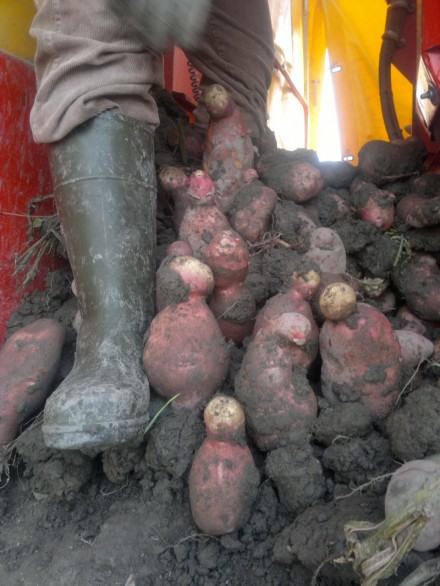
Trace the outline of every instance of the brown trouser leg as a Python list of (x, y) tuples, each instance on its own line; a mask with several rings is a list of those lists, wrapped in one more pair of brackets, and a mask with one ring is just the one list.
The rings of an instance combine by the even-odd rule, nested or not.
[[(154, 128), (159, 122), (156, 105), (151, 95), (152, 88), (163, 84), (162, 57), (151, 52), (142, 37), (110, 9), (108, 0), (36, 0), (37, 12), (30, 31), (37, 40), (35, 63), (37, 82), (37, 94), (31, 115), (31, 124), (35, 141), (48, 143), (59, 140), (80, 124), (106, 110), (117, 109), (123, 114), (146, 122)], [(188, 54), (193, 63), (203, 74), (203, 83), (219, 82), (229, 89), (240, 106), (247, 112), (260, 130), (265, 123), (266, 98), (273, 68), (273, 51), (270, 19), (266, 0), (214, 0), (212, 13), (203, 39), (198, 50)]]
[(274, 65), (274, 51), (271, 22), (267, 0), (214, 0), (210, 17), (202, 40), (197, 50), (187, 53), (192, 63), (202, 74), (202, 85), (206, 86), (215, 83), (219, 83), (227, 88), (232, 94), (237, 104), (246, 112), (251, 115), (251, 120), (258, 128), (252, 128), (252, 134), (260, 133), (266, 127), (267, 96), (272, 77)]

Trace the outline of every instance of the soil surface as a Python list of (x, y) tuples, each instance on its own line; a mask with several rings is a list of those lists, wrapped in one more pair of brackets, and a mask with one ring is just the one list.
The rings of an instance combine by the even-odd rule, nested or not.
[[(307, 586), (345, 586), (361, 584), (351, 562), (344, 557), (348, 549), (343, 527), (354, 521), (377, 523), (384, 519), (384, 495), (391, 473), (404, 461), (440, 452), (440, 402), (437, 382), (439, 371), (433, 360), (401, 373), (399, 404), (385, 421), (374, 421), (367, 407), (355, 401), (330, 406), (320, 392), (320, 356), (306, 374), (318, 398), (319, 414), (311, 429), (292, 435), (287, 443), (266, 454), (248, 441), (262, 480), (248, 522), (237, 532), (215, 537), (201, 533), (192, 519), (188, 496), (188, 475), (195, 452), (206, 435), (201, 410), (182, 412), (168, 407), (159, 416), (141, 444), (100, 453), (52, 450), (45, 446), (41, 429), (41, 414), (24, 426), (4, 464), (0, 494), (0, 585), (5, 586)], [(246, 282), (259, 308), (282, 289), (290, 273), (302, 267), (311, 224), (336, 229), (347, 250), (347, 276), (359, 283), (361, 300), (379, 307), (381, 297), (371, 292), (378, 279), (394, 292), (396, 302), (387, 314), (395, 329), (403, 325), (395, 310), (405, 301), (391, 281), (391, 272), (404, 241), (393, 233), (383, 233), (353, 214), (340, 216), (350, 200), (349, 186), (357, 171), (344, 165), (335, 179), (333, 164), (321, 169), (327, 183), (322, 193), (304, 207), (281, 199), (274, 215), (276, 238), (252, 248), (251, 269)], [(67, 336), (59, 369), (53, 384), (54, 390), (73, 365), (76, 333), (73, 327), (78, 304), (70, 289), (72, 277), (68, 268), (49, 275), (47, 291), (30, 295), (9, 322), (9, 334), (39, 317), (53, 317), (66, 326)], [(164, 257), (167, 245), (176, 239), (170, 201), (159, 193), (157, 266)], [(421, 553), (411, 551), (396, 574), (380, 582), (387, 586), (396, 586), (423, 561), (437, 556), (436, 551)], [(173, 125), (164, 110), (156, 144), (158, 169), (176, 161), (177, 154), (166, 143), (166, 128)], [(433, 254), (439, 250), (433, 227), (425, 231), (403, 229), (406, 243)], [(231, 344), (231, 367), (221, 392), (231, 395), (249, 339), (241, 346)], [(412, 176), (387, 187), (399, 198)], [(157, 414), (165, 402), (152, 391), (151, 416)], [(425, 322), (427, 335), (434, 343), (438, 338), (436, 325)], [(308, 218), (302, 222), (297, 211)]]

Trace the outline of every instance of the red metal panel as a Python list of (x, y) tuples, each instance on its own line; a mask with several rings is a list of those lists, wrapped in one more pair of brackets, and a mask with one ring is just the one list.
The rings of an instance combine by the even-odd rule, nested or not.
[(421, 48), (422, 52), (430, 49), (440, 44), (440, 3), (436, 0), (423, 0), (422, 5), (422, 29)]
[(194, 92), (201, 80), (201, 75), (189, 62), (184, 52), (178, 47), (174, 46), (169, 48), (163, 59), (164, 67), (165, 86), (168, 91), (173, 93), (185, 95), (189, 103), (193, 102), (193, 108), (196, 104)]
[[(43, 145), (36, 145), (33, 141), (29, 124), (29, 115), (35, 93), (34, 71), (30, 64), (0, 51), (0, 346), (2, 345), (6, 329), (5, 325), (11, 314), (21, 303), (25, 293), (38, 289), (44, 289), (47, 271), (54, 266), (49, 256), (44, 259), (41, 270), (36, 280), (24, 291), (21, 286), (22, 279), (14, 277), (16, 254), (26, 249), (29, 245), (27, 210), (29, 200), (39, 196), (51, 193), (51, 183), (48, 165), (47, 150)], [(43, 205), (36, 208), (32, 213), (39, 214), (49, 214), (54, 212), (53, 206)]]

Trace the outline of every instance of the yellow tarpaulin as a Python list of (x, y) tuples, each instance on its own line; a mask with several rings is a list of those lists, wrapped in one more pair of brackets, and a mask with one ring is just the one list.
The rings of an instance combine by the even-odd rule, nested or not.
[(33, 60), (35, 49), (35, 42), (28, 32), (32, 20), (35, 12), (35, 6), (32, 0), (0, 0), (0, 49), (29, 61)]
[[(380, 49), (385, 26), (387, 4), (385, 0), (370, 0), (366, 2), (359, 0), (270, 0), (276, 45), (286, 61), (285, 65), (296, 84), (307, 100), (309, 111), (308, 147), (316, 150), (318, 141), (318, 126), (324, 77), (324, 63), (326, 48), (328, 52), (330, 67), (336, 71), (331, 74), (336, 104), (336, 113), (339, 125), (341, 156), (354, 156), (355, 160), (362, 145), (372, 139), (388, 140), (382, 116), (379, 95), (378, 68)], [(301, 126), (301, 117), (297, 115), (291, 124), (292, 112), (272, 114), (277, 108), (298, 109), (300, 105), (291, 106), (292, 96), (285, 98), (288, 93), (287, 86), (278, 76), (274, 82), (270, 100), (271, 121), (276, 128), (279, 145), (287, 148), (304, 147), (304, 132)], [(412, 86), (396, 69), (393, 73), (393, 91), (398, 118), (402, 129), (411, 125), (412, 115)], [(290, 39), (284, 34), (279, 34), (277, 14), (284, 14), (291, 24), (292, 31)], [(298, 57), (299, 53), (298, 42), (304, 56), (303, 63)], [(286, 124), (279, 126), (276, 120), (284, 120)]]

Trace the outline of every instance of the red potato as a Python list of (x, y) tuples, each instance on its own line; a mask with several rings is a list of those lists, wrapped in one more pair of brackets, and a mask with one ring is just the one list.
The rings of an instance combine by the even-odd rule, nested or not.
[(170, 244), (167, 249), (167, 256), (192, 256), (193, 252), (191, 246), (187, 243), (181, 240), (176, 240)]
[(299, 313), (284, 313), (259, 330), (255, 337), (250, 343), (246, 352), (239, 372), (235, 380), (235, 391), (238, 399), (244, 408), (248, 430), (250, 435), (260, 450), (267, 451), (275, 449), (289, 439), (289, 434), (296, 431), (309, 429), (317, 415), (317, 399), (305, 376), (303, 369), (296, 368), (293, 361), (292, 346), (305, 344), (310, 339), (311, 327), (309, 320)]
[(254, 338), (262, 328), (267, 328), (274, 319), (285, 313), (298, 313), (307, 318), (310, 323), (311, 329), (307, 342), (301, 345), (292, 344), (291, 349), (291, 357), (294, 365), (307, 368), (311, 365), (317, 356), (318, 352), (319, 330), (313, 316), (312, 310), (308, 300), (315, 293), (319, 286), (320, 278), (318, 274), (314, 271), (310, 271), (302, 275), (295, 273), (292, 274), (290, 280), (290, 287), (269, 299), (258, 313), (255, 323), (253, 334)]
[(0, 446), (4, 446), (14, 440), (18, 433), (21, 424), (27, 420), (35, 411), (42, 408), (47, 397), (58, 368), (66, 332), (64, 326), (52, 319), (39, 319), (14, 333), (5, 343), (0, 352)]
[(186, 209), (190, 202), (190, 198), (188, 192), (189, 177), (185, 172), (183, 168), (168, 166), (159, 172), (159, 183), (168, 195), (172, 198), (174, 206), (173, 211), (173, 217), (176, 227), (179, 227)]
[(147, 333), (143, 357), (143, 364), (150, 383), (157, 393), (166, 398), (181, 395), (172, 402), (173, 408), (197, 408), (203, 405), (223, 383), (229, 371), (229, 352), (217, 322), (205, 301), (205, 293), (212, 290), (214, 280), (211, 269), (193, 257), (176, 256), (170, 263), (171, 269), (175, 271), (186, 286), (187, 300), (165, 306), (154, 318)]
[(310, 234), (310, 244), (309, 248), (305, 254), (308, 258), (316, 262), (322, 272), (335, 273), (345, 273), (346, 269), (346, 253), (344, 245), (339, 235), (332, 229), (324, 227), (318, 227)]
[(214, 202), (214, 185), (209, 175), (202, 171), (194, 171), (189, 178), (188, 193), (190, 197), (190, 203), (183, 216), (179, 229), (179, 239), (185, 241), (191, 246), (194, 256), (204, 262), (207, 248), (212, 238), (216, 233), (230, 228), (230, 224), (226, 217)]
[(200, 530), (211, 535), (223, 535), (242, 528), (249, 518), (252, 507), (256, 499), (260, 480), (259, 473), (245, 439), (245, 421), (243, 409), (235, 398), (219, 395), (211, 399), (204, 412), (204, 418), (207, 436), (195, 455), (188, 479), (190, 505), (193, 518)]
[(393, 282), (404, 299), (409, 310), (422, 320), (433, 321), (440, 321), (440, 270), (435, 258), (427, 254), (414, 254), (401, 263), (393, 270), (391, 275)]
[(431, 197), (436, 196), (440, 196), (440, 176), (437, 172), (433, 171), (427, 171), (420, 174), (411, 179), (409, 183), (412, 192), (418, 195), (426, 196)]
[(210, 116), (208, 127), (205, 139), (203, 157), (203, 168), (213, 179), (216, 191), (215, 196), (215, 202), (223, 212), (229, 211), (234, 201), (236, 190), (243, 184), (245, 171), (253, 167), (254, 161), (254, 150), (252, 141), (244, 121), (241, 110), (237, 107), (226, 89), (217, 83), (207, 89), (204, 95), (203, 102)]
[(382, 293), (374, 298), (377, 307), (382, 313), (387, 314), (395, 311), (397, 303), (396, 295), (392, 290), (387, 289)]
[(326, 226), (330, 226), (336, 222), (346, 220), (351, 220), (354, 216), (354, 211), (350, 204), (348, 191), (344, 190), (346, 193), (344, 198), (335, 188), (324, 187), (316, 197), (302, 204), (304, 209), (315, 221), (319, 226), (321, 223)]
[(389, 321), (381, 312), (368, 304), (358, 303), (356, 312), (346, 319), (334, 322), (327, 319), (322, 325), (319, 341), (322, 361), (321, 382), (323, 395), (332, 405), (347, 401), (358, 401), (368, 407), (374, 418), (381, 419), (389, 415), (398, 396), (398, 384), (400, 372), (400, 345)]
[(356, 186), (352, 193), (353, 206), (358, 217), (367, 222), (371, 223), (379, 230), (383, 232), (389, 229), (393, 226), (395, 217), (395, 196), (393, 193), (380, 189), (374, 184), (363, 181), (359, 181), (353, 184)]
[(406, 462), (395, 471), (388, 485), (385, 497), (385, 517), (389, 518), (403, 507), (409, 507), (414, 502), (414, 498), (418, 490), (424, 488), (437, 479), (436, 488), (425, 493), (427, 499), (422, 504), (419, 498), (418, 510), (426, 515), (427, 521), (411, 548), (417, 551), (422, 552), (434, 549), (440, 545), (440, 489), (439, 484), (440, 474), (439, 455)]
[(184, 301), (188, 301), (193, 294), (204, 297), (208, 297), (212, 293), (214, 286), (214, 277), (210, 268), (204, 263), (200, 262), (191, 255), (176, 255), (165, 257), (161, 263), (156, 274), (156, 308), (157, 312), (162, 311), (167, 305), (175, 305)]
[(256, 243), (261, 241), (265, 233), (269, 231), (271, 223), (272, 214), (276, 206), (278, 199), (276, 192), (271, 188), (266, 186), (255, 177), (252, 181), (250, 181), (237, 190), (235, 194), (235, 202), (230, 214), (230, 221), (231, 225), (242, 237), (246, 241), (252, 243)]
[(395, 330), (401, 349), (401, 358), (402, 366), (412, 368), (418, 367), (421, 362), (425, 361), (433, 355), (434, 351), (434, 344), (426, 337), (416, 332), (402, 329), (403, 330)]
[(300, 272), (296, 271), (291, 274), (288, 280), (288, 284), (306, 300), (310, 300), (315, 296), (321, 285), (321, 276), (314, 270), (312, 269), (305, 272)]
[(429, 198), (411, 194), (403, 197), (398, 203), (396, 207), (396, 214), (403, 222), (412, 227), (419, 228), (440, 224), (440, 196)]
[(355, 178), (358, 172), (356, 167), (346, 161), (325, 161), (319, 163), (319, 168), (323, 177), (325, 184), (335, 188), (342, 188), (349, 187), (351, 183)]
[(318, 168), (306, 161), (285, 162), (278, 164), (274, 163), (269, 167), (265, 171), (261, 178), (264, 183), (273, 189), (277, 194), (282, 196), (287, 199), (301, 204), (315, 197), (321, 190), (324, 186), (324, 182), (321, 173)]
[(292, 201), (284, 200), (280, 200), (277, 204), (273, 213), (272, 220), (272, 231), (281, 235), (282, 240), (291, 245), (294, 250), (300, 253), (305, 252), (309, 249), (311, 236), (319, 225), (312, 218), (309, 213), (305, 211), (304, 206), (296, 204)]
[(252, 333), (256, 312), (255, 300), (245, 283), (249, 268), (250, 257), (245, 243), (239, 234), (232, 230), (226, 230), (216, 234), (209, 244), (206, 255), (206, 262), (213, 272), (215, 285), (209, 301), (209, 306), (215, 317), (226, 340), (231, 340), (238, 344), (242, 343), (244, 339)]
[(427, 154), (426, 147), (421, 139), (409, 138), (411, 139), (390, 142), (379, 140), (373, 140), (364, 144), (360, 150), (358, 156), (358, 171), (361, 177), (378, 185), (410, 177), (415, 173), (422, 170), (422, 166)]
[(407, 306), (401, 306), (397, 312), (397, 316), (405, 322), (401, 329), (407, 329), (423, 335), (427, 332), (426, 328), (422, 321), (416, 316), (410, 312)]

